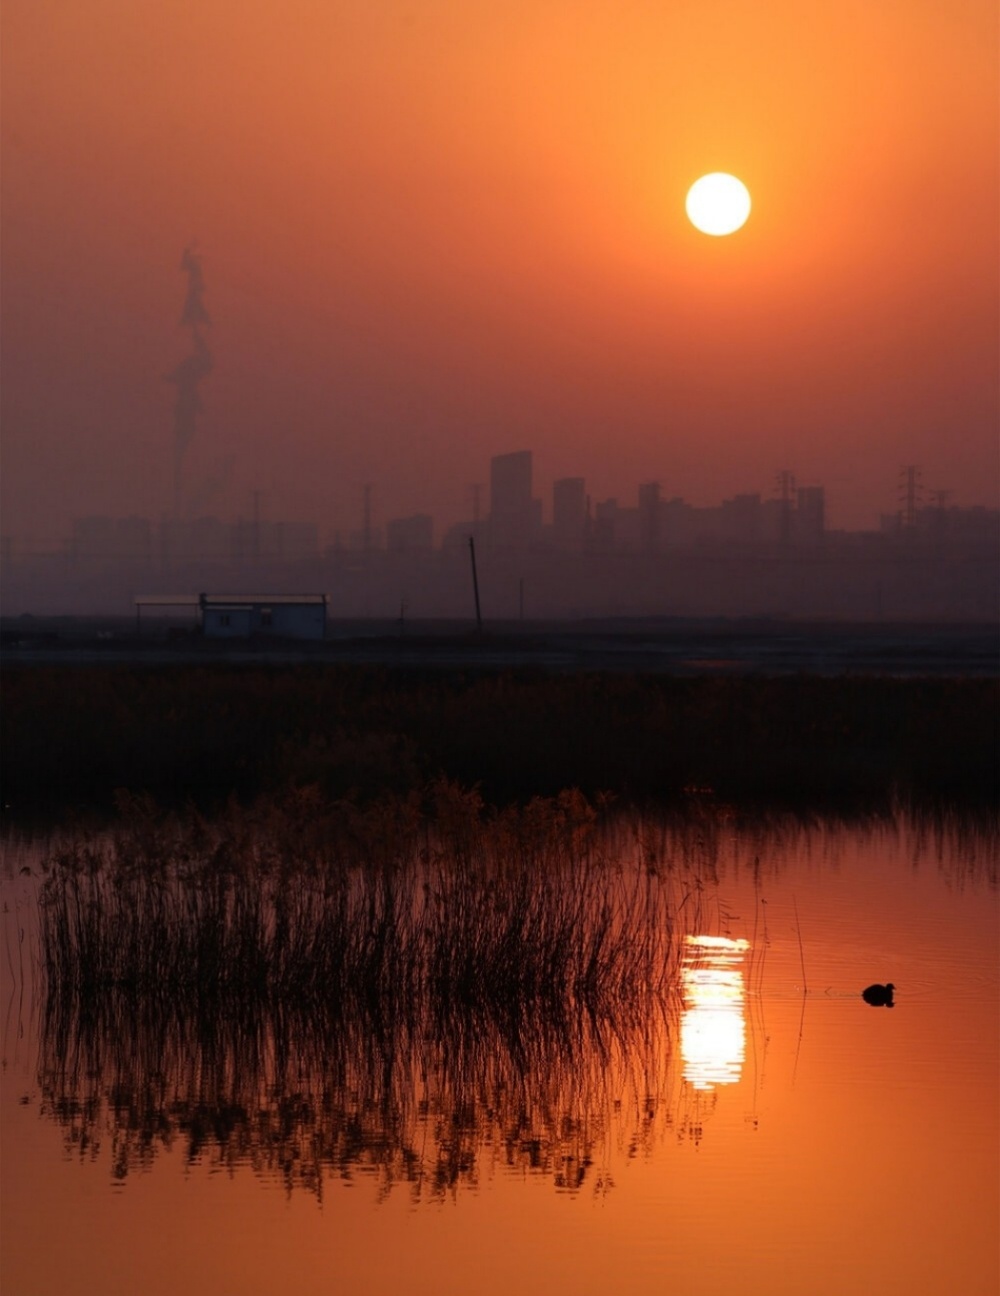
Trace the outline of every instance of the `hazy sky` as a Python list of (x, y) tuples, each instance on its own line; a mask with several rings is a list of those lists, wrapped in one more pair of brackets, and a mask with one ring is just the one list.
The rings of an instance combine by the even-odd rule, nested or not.
[[(211, 369), (196, 374), (200, 409), (182, 462), (187, 503), (227, 517), (250, 513), (254, 489), (270, 517), (308, 516), (328, 531), (359, 526), (362, 483), (374, 482), (376, 519), (427, 510), (442, 524), (471, 515), (471, 483), (487, 481), (491, 454), (530, 447), (547, 516), (551, 478), (583, 474), (593, 495), (633, 503), (640, 480), (705, 505), (742, 490), (771, 491), (778, 468), (827, 486), (830, 523), (864, 527), (895, 507), (899, 468), (918, 463), (927, 488), (949, 488), (954, 504), (997, 503), (999, 167), (996, 0), (218, 0), (4, 0), (2, 11), (2, 415), (4, 532), (43, 538), (64, 535), (72, 517), (95, 512), (162, 514), (171, 509), (177, 387), (166, 380), (193, 351), (181, 254), (197, 240)], [(755, 207), (743, 231), (719, 240), (695, 232), (683, 213), (687, 186), (707, 170), (731, 170), (749, 185)]]

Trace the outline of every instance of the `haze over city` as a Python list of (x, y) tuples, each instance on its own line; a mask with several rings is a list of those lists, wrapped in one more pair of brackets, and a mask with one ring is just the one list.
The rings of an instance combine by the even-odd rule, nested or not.
[[(81, 516), (249, 516), (255, 492), (264, 492), (270, 516), (316, 523), (322, 544), (359, 526), (363, 485), (373, 481), (381, 521), (425, 511), (441, 530), (472, 515), (472, 491), (495, 454), (531, 446), (539, 496), (561, 477), (583, 476), (598, 495), (633, 505), (638, 482), (704, 507), (749, 490), (768, 494), (780, 469), (825, 487), (828, 527), (865, 530), (897, 507), (900, 468), (919, 463), (925, 484), (962, 508), (998, 503), (998, 231), (997, 12), (987, 0), (878, 4), (648, 6), (313, 3), (259, 9), (213, 0), (134, 6), (103, 0), (72, 6), (10, 0), (3, 10), (3, 532), (28, 546), (55, 545)], [(732, 238), (706, 238), (685, 217), (684, 194), (701, 173), (734, 172), (753, 195), (751, 218)]]

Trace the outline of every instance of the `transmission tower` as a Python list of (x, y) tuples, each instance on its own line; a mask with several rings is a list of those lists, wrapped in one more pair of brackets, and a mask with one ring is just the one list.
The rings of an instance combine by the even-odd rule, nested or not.
[(916, 526), (918, 509), (921, 498), (921, 473), (919, 467), (915, 465), (905, 465), (900, 472), (900, 482), (898, 494), (901, 506), (901, 518), (903, 526), (908, 529)]

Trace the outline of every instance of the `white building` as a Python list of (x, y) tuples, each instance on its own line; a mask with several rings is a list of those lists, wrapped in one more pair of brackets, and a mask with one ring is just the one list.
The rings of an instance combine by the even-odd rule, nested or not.
[(328, 595), (318, 594), (212, 595), (203, 593), (199, 595), (161, 595), (139, 596), (134, 599), (137, 632), (141, 632), (142, 611), (163, 616), (197, 619), (203, 634), (211, 638), (247, 638), (251, 637), (323, 640), (325, 636)]
[(321, 640), (325, 637), (327, 601), (327, 594), (216, 595), (201, 594), (198, 599), (203, 633), (208, 638), (232, 638), (253, 636)]

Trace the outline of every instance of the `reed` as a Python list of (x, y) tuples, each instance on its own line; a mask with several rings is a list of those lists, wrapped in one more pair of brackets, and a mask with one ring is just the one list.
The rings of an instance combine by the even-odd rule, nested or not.
[[(388, 801), (380, 810), (324, 803), (311, 793), (249, 812), (234, 806), (218, 821), (159, 815), (148, 801), (123, 802), (120, 828), (106, 837), (69, 843), (51, 855), (40, 911), (40, 951), (44, 978), (42, 1086), (76, 1132), (92, 1126), (109, 1101), (119, 1112), (112, 1125), (120, 1175), (137, 1167), (169, 1130), (183, 1128), (194, 1156), (207, 1143), (264, 1158), (294, 1142), (301, 1157), (307, 1127), (322, 1126), (323, 1164), (346, 1172), (372, 1156), (388, 1181), (415, 1175), (438, 1191), (469, 1174), (485, 1120), (510, 1157), (542, 1155), (554, 1174), (575, 1176), (588, 1158), (590, 1112), (609, 1109), (608, 1067), (616, 1066), (618, 1096), (627, 1057), (648, 1068), (657, 1023), (669, 1023), (679, 954), (676, 920), (680, 891), (672, 872), (620, 867), (604, 855), (595, 809), (577, 793), (532, 803), (520, 813), (489, 811), (477, 796), (442, 782), (432, 790), (433, 818), (409, 799)], [(422, 1103), (438, 1123), (434, 1167), (415, 1151), (414, 1121)], [(304, 1177), (317, 1190), (322, 1177), (315, 1164)]]
[(72, 845), (50, 859), (41, 918), (47, 980), (55, 992), (91, 998), (108, 992), (176, 1002), (261, 999), (272, 1005), (354, 999), (380, 1009), (432, 992), (439, 999), (459, 1000), (498, 1013), (535, 1004), (577, 1002), (598, 1014), (606, 1002), (661, 984), (670, 967), (669, 886), (647, 875), (629, 876), (606, 866), (588, 846), (591, 808), (573, 794), (482, 820), (479, 799), (443, 785), (438, 788), (439, 822), (423, 822), (410, 801), (362, 811), (352, 804), (328, 812), (336, 824), (325, 828), (336, 854), (320, 855), (310, 829), (271, 810), (257, 817), (236, 810), (211, 827), (202, 818), (154, 825), (142, 813), (102, 845)]

